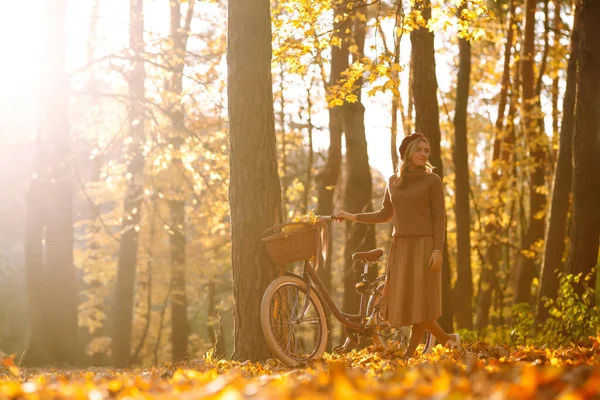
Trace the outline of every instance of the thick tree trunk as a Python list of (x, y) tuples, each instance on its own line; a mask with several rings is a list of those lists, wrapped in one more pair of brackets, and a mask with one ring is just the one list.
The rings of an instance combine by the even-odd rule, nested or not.
[[(415, 118), (415, 130), (424, 134), (428, 138), (431, 148), (430, 160), (440, 178), (443, 178), (443, 167), (441, 155), (441, 132), (439, 122), (439, 111), (437, 97), (438, 88), (435, 69), (434, 34), (425, 28), (421, 27), (411, 31), (412, 56), (411, 63), (413, 76), (412, 83), (412, 89), (414, 98)], [(447, 331), (453, 331), (453, 318), (451, 302), (451, 292), (447, 242), (445, 241), (443, 254), (442, 279), (442, 294), (443, 314), (439, 321), (441, 326)], [(423, 17), (427, 22), (431, 17), (431, 5), (430, 0), (416, 0), (415, 9), (421, 11)]]
[[(546, 196), (543, 190), (545, 183), (545, 168), (547, 153), (545, 133), (540, 128), (539, 121), (534, 114), (537, 108), (538, 101), (536, 100), (534, 70), (534, 57), (535, 51), (534, 47), (536, 0), (526, 0), (525, 7), (525, 22), (521, 68), (523, 95), (522, 107), (523, 113), (523, 125), (529, 149), (529, 223), (523, 238), (523, 250), (527, 252), (531, 251), (538, 241), (543, 241), (545, 216)], [(532, 303), (532, 281), (538, 274), (536, 270), (536, 257), (522, 252), (519, 257), (517, 272), (517, 283), (515, 297), (515, 304), (523, 302)]]
[[(512, 119), (508, 122), (512, 125), (505, 128), (504, 117), (509, 98), (508, 91), (511, 85), (510, 74), (510, 69), (515, 30), (513, 26), (515, 18), (515, 0), (509, 0), (508, 14), (504, 52), (503, 72), (499, 97), (497, 120), (495, 124), (495, 134), (491, 164), (492, 189), (487, 210), (487, 214), (495, 216), (503, 212), (505, 203), (502, 199), (506, 188), (508, 166), (511, 150), (507, 148), (510, 141), (507, 128), (513, 130)], [(477, 301), (476, 316), (476, 327), (479, 331), (489, 325), (489, 313), (492, 302), (492, 296), (497, 280), (496, 275), (499, 269), (501, 247), (498, 239), (503, 234), (499, 221), (492, 217), (485, 227), (485, 232), (491, 239), (486, 254), (486, 264), (482, 265)], [(496, 205), (491, 196), (495, 197), (500, 204)]]
[(453, 159), (455, 166), (455, 180), (456, 198), (455, 202), (457, 249), (457, 279), (454, 291), (456, 311), (456, 320), (458, 328), (473, 330), (473, 290), (471, 264), (470, 260), (471, 252), (470, 240), (469, 167), (469, 157), (467, 135), (467, 112), (470, 81), (471, 59), (471, 45), (469, 41), (459, 37), (459, 65), (454, 123), (455, 131), (455, 139), (453, 151)]
[(271, 355), (265, 342), (260, 323), (260, 307), (261, 295), (272, 280), (277, 276), (277, 272), (265, 250), (261, 237), (264, 230), (280, 222), (280, 202), (281, 190), (277, 171), (271, 69), (271, 33), (270, 2), (266, 0), (229, 0), (228, 5), (228, 106), (230, 126), (230, 187), (229, 192), (231, 213), (234, 310), (234, 358), (240, 360), (264, 360)]
[(65, 0), (60, 0), (42, 8), (47, 17), (43, 25), (42, 46), (44, 50), (43, 59), (47, 60), (42, 71), (42, 83), (38, 146), (35, 163), (36, 170), (33, 176), (28, 197), (27, 235), (25, 247), (29, 286), (29, 295), (31, 310), (31, 330), (28, 348), (23, 361), (28, 365), (60, 364), (76, 364), (79, 360), (77, 309), (77, 284), (75, 268), (73, 261), (73, 199), (71, 182), (69, 106), (69, 85), (66, 70), (66, 51), (65, 18), (67, 5)]
[[(372, 178), (368, 158), (366, 136), (364, 121), (364, 107), (361, 101), (361, 80), (358, 80), (356, 87), (357, 102), (343, 104), (343, 114), (344, 130), (346, 141), (346, 163), (347, 177), (344, 198), (344, 209), (352, 213), (368, 212), (372, 211)], [(346, 312), (357, 313), (359, 309), (359, 297), (354, 286), (361, 279), (362, 269), (359, 262), (352, 260), (353, 252), (369, 250), (375, 248), (375, 225), (355, 223), (348, 221), (346, 225), (346, 239), (344, 255), (345, 260), (344, 279), (344, 293), (343, 308)], [(358, 48), (358, 54), (363, 54), (366, 31), (366, 23), (357, 19), (354, 26), (354, 40)], [(374, 268), (371, 273), (376, 274)]]
[(567, 216), (569, 209), (569, 198), (571, 193), (572, 177), (572, 141), (574, 124), (575, 99), (577, 87), (577, 70), (579, 30), (579, 19), (580, 6), (575, 11), (573, 29), (571, 39), (571, 54), (568, 62), (566, 88), (563, 103), (563, 116), (560, 133), (560, 140), (557, 163), (554, 174), (551, 204), (549, 212), (548, 227), (546, 232), (544, 253), (541, 270), (540, 289), (538, 293), (536, 321), (538, 325), (548, 318), (548, 310), (544, 305), (544, 298), (556, 299), (558, 289), (558, 279), (557, 272), (564, 272), (564, 262), (566, 227)]
[(133, 139), (127, 151), (129, 162), (127, 167), (128, 177), (124, 206), (124, 213), (121, 231), (118, 260), (118, 268), (116, 284), (114, 319), (112, 345), (113, 364), (117, 367), (128, 367), (131, 362), (131, 344), (134, 292), (138, 248), (139, 230), (143, 192), (143, 180), (144, 156), (142, 150), (142, 143), (144, 139), (144, 116), (143, 107), (145, 74), (143, 61), (138, 60), (144, 50), (144, 38), (143, 0), (130, 0), (130, 46), (136, 58), (132, 63), (132, 70), (129, 77), (129, 90), (132, 101), (130, 112), (130, 137)]
[[(567, 264), (567, 272), (573, 274), (583, 273), (584, 276), (591, 272), (598, 260), (600, 233), (600, 171), (600, 90), (600, 37), (600, 0), (581, 0), (581, 38), (579, 44), (579, 68), (575, 128), (573, 134), (573, 203), (571, 243)], [(596, 288), (596, 273), (588, 283), (591, 288)], [(580, 296), (583, 292), (583, 280), (575, 288)]]

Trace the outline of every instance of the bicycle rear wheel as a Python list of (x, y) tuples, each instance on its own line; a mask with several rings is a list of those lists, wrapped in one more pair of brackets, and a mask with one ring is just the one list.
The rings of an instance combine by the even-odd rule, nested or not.
[[(411, 326), (405, 326), (398, 328), (393, 327), (380, 316), (380, 306), (382, 298), (384, 283), (381, 283), (370, 297), (367, 306), (367, 316), (371, 316), (374, 320), (371, 324), (373, 331), (372, 339), (375, 349), (383, 351), (388, 350), (394, 350), (399, 348), (405, 351), (408, 347), (410, 341), (412, 330)], [(434, 342), (433, 336), (427, 331), (425, 331), (420, 341), (420, 344), (417, 350), (424, 354), (430, 350)]]
[(321, 301), (314, 290), (311, 290), (306, 313), (302, 313), (306, 298), (306, 283), (297, 276), (281, 276), (273, 281), (267, 288), (262, 298), (260, 315), (262, 327), (266, 342), (276, 357), (286, 364), (292, 366), (322, 356), (326, 348), (328, 333), (326, 314)]

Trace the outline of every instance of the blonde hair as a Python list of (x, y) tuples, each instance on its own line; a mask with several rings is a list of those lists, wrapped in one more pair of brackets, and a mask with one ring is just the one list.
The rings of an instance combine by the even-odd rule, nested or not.
[[(418, 139), (413, 141), (407, 146), (404, 157), (400, 161), (397, 168), (396, 175), (398, 184), (401, 185), (405, 174), (411, 164), (410, 161), (412, 156), (416, 150), (419, 143), (424, 142), (428, 144), (430, 143), (425, 139)], [(425, 166), (426, 173), (432, 173), (434, 168), (428, 160)]]

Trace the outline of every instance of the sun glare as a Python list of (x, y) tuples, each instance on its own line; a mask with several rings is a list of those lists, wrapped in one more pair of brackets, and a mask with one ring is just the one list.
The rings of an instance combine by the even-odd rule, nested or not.
[(30, 2), (16, 1), (0, 1), (0, 53), (2, 57), (0, 64), (0, 88), (2, 96), (18, 94), (19, 90), (26, 90), (32, 87), (32, 82), (36, 80), (39, 61), (40, 18), (38, 4), (40, 0), (34, 0)]

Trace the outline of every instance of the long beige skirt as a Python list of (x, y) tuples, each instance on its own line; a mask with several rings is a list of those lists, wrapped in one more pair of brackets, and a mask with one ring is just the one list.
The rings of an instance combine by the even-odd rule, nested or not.
[(392, 326), (398, 327), (436, 320), (442, 315), (441, 270), (434, 272), (429, 271), (429, 260), (434, 248), (432, 236), (398, 236), (393, 238), (388, 259), (386, 282), (382, 301), (381, 314)]

